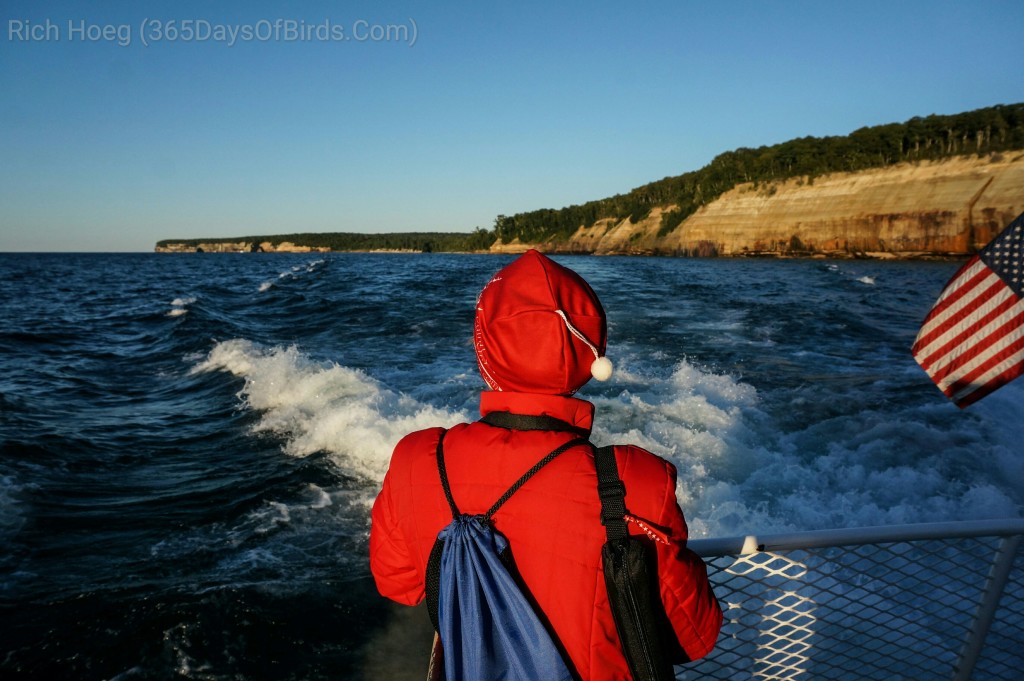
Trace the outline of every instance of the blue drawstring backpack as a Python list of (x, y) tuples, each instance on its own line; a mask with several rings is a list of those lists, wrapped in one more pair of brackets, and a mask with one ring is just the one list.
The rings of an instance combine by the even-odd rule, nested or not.
[(492, 527), (491, 517), (514, 493), (545, 465), (571, 447), (590, 443), (581, 438), (570, 441), (551, 452), (526, 473), (483, 515), (461, 515), (453, 499), (444, 466), (442, 433), (437, 446), (438, 470), (453, 519), (439, 534), (428, 561), (426, 591), (429, 612), (442, 644), (445, 675), (448, 681), (487, 681), (493, 679), (532, 681), (539, 680), (570, 681), (572, 677), (563, 658), (551, 636), (516, 582), (510, 569), (514, 571), (507, 539)]

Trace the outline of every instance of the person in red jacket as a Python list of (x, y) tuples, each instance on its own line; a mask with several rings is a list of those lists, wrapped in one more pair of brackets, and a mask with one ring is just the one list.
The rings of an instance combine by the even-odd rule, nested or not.
[[(607, 318), (595, 293), (580, 276), (532, 249), (498, 272), (479, 294), (473, 336), (480, 373), (490, 389), (480, 396), (481, 421), (453, 426), (444, 437), (445, 462), (452, 493), (462, 513), (484, 513), (525, 472), (553, 449), (591, 431), (595, 406), (573, 396), (592, 376), (606, 381), (612, 368), (605, 356)], [(593, 448), (577, 445), (555, 458), (503, 505), (493, 517), (494, 527), (508, 539), (523, 586), (561, 644), (573, 675), (586, 680), (628, 680), (630, 676), (609, 606), (601, 562), (601, 548), (607, 537), (601, 522)], [(630, 532), (654, 542), (661, 599), (678, 642), (689, 661), (701, 658), (713, 650), (723, 617), (700, 558), (686, 547), (687, 525), (676, 499), (676, 471), (672, 464), (638, 446), (615, 446), (616, 462), (625, 488)], [(381, 490), (373, 506), (370, 539), (370, 567), (381, 595), (412, 606), (424, 600), (427, 560), (439, 532), (453, 519), (439, 479), (436, 450), (442, 429), (434, 428), (410, 433), (397, 444)]]

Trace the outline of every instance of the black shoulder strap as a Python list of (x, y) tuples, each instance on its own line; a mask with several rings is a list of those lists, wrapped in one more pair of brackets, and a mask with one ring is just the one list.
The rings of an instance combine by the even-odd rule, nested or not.
[(613, 445), (596, 448), (595, 459), (598, 481), (598, 491), (602, 506), (601, 517), (602, 522), (605, 526), (608, 541), (626, 538), (628, 532), (624, 518), (626, 513), (625, 500), (625, 487), (619, 476)]
[(453, 519), (460, 515), (451, 493), (449, 481), (447, 476), (443, 453), (443, 441), (447, 431), (443, 429), (440, 434), (436, 448), (436, 460), (443, 491), (451, 511)]
[(489, 520), (499, 508), (535, 474), (556, 457), (571, 448), (580, 445), (589, 445), (589, 441), (584, 438), (576, 438), (554, 449), (517, 480), (502, 497), (498, 499), (486, 513), (485, 518)]
[[(440, 564), (444, 543), (441, 539), (436, 539), (429, 554), (425, 577), (425, 595), (429, 617), (436, 632), (440, 632), (439, 619)], [(439, 474), (443, 489), (454, 519), (459, 515), (458, 510), (452, 497), (443, 457), (443, 441), (447, 431), (442, 428), (436, 448), (436, 455)]]
[[(484, 515), (485, 520), (490, 520), (500, 507), (533, 476), (560, 454), (575, 446), (589, 444), (589, 441), (584, 438), (575, 438), (552, 450), (523, 475), (498, 499)], [(454, 519), (461, 515), (452, 495), (445, 465), (443, 450), (443, 442), (446, 431), (442, 431), (437, 444), (436, 454), (438, 469), (443, 491)]]
[(491, 412), (483, 416), (480, 421), (489, 425), (514, 430), (533, 431), (537, 430), (550, 431), (571, 432), (584, 437), (589, 436), (589, 432), (585, 429), (574, 426), (566, 421), (545, 415), (528, 415), (516, 414), (507, 412)]

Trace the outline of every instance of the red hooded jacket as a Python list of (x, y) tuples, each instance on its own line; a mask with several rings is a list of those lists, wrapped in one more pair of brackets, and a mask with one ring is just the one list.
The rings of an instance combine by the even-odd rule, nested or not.
[[(630, 676), (609, 608), (601, 563), (601, 546), (606, 542), (592, 449), (580, 445), (561, 454), (526, 483), (494, 516), (495, 527), (508, 539), (522, 580), (563, 646), (578, 677), (587, 680), (628, 680)], [(424, 599), (427, 560), (438, 533), (452, 518), (439, 480), (435, 452), (441, 429), (427, 429), (407, 435), (396, 447), (382, 489), (373, 507), (370, 546), (371, 569), (381, 595), (414, 606)], [(685, 547), (688, 529), (675, 497), (676, 471), (670, 463), (636, 446), (616, 446), (616, 459), (626, 490), (626, 508), (662, 540), (655, 542), (662, 603), (683, 649), (691, 660), (703, 657), (714, 647), (723, 616), (710, 588), (704, 563)], [(526, 471), (553, 449), (577, 436), (569, 432), (508, 430), (478, 422), (454, 426), (445, 437), (445, 462), (454, 498), (463, 514), (482, 514)], [(509, 392), (484, 392), (480, 411), (551, 416), (590, 432), (594, 406), (573, 397)], [(631, 533), (645, 533), (638, 523), (629, 522)]]

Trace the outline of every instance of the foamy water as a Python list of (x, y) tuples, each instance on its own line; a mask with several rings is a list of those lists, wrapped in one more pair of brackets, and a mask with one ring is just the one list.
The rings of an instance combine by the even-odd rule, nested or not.
[(180, 297), (173, 300), (171, 304), (171, 310), (167, 311), (167, 316), (175, 317), (187, 314), (189, 306), (196, 302), (195, 297)]
[[(794, 432), (781, 432), (762, 408), (756, 388), (733, 377), (707, 372), (683, 361), (667, 377), (645, 376), (620, 369), (613, 378), (613, 395), (594, 398), (598, 413), (593, 441), (637, 444), (671, 461), (679, 472), (678, 499), (690, 522), (692, 536), (726, 536), (756, 532), (897, 524), (943, 520), (1016, 516), (1020, 500), (1013, 490), (1024, 488), (1024, 469), (1009, 444), (1020, 431), (999, 421), (991, 432), (962, 435), (963, 445), (951, 447), (948, 430), (940, 424), (930, 424), (917, 409), (885, 414), (870, 410)], [(251, 432), (270, 432), (283, 438), (282, 451), (295, 457), (327, 451), (341, 468), (369, 481), (363, 500), (368, 504), (382, 480), (394, 445), (409, 431), (435, 426), (449, 426), (477, 417), (465, 411), (438, 408), (389, 389), (362, 372), (334, 364), (315, 363), (295, 347), (262, 349), (243, 339), (220, 342), (194, 371), (227, 371), (246, 380), (239, 399), (261, 416)], [(1014, 385), (989, 403), (997, 412), (1013, 409), (1023, 395)], [(975, 467), (969, 441), (983, 438), (992, 441), (984, 447), (991, 461)], [(937, 404), (924, 412), (946, 410)], [(979, 474), (988, 467), (992, 475)]]
[(394, 444), (408, 432), (437, 425), (450, 426), (468, 418), (466, 414), (445, 411), (389, 390), (363, 372), (337, 365), (314, 362), (294, 347), (262, 349), (245, 340), (232, 340), (217, 344), (205, 361), (196, 366), (195, 371), (223, 370), (246, 379), (240, 395), (247, 407), (260, 412), (260, 420), (252, 429), (253, 433), (269, 432), (283, 438), (283, 451), (292, 456), (306, 456), (319, 451), (329, 452), (346, 471), (364, 478), (376, 487), (382, 482)]

